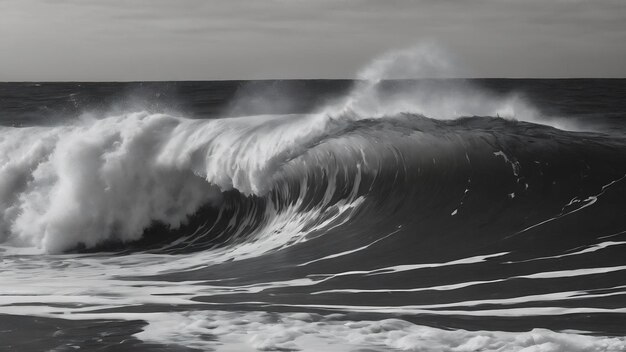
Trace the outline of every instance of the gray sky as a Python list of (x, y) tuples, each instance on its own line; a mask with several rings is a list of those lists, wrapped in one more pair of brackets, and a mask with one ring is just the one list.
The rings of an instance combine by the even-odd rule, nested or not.
[(454, 56), (454, 61), (462, 63), (461, 76), (478, 77), (626, 77), (626, 0), (223, 0), (0, 0), (0, 81), (91, 80), (179, 80), (287, 78), (350, 78), (372, 58), (389, 50), (405, 48), (425, 40), (438, 43)]

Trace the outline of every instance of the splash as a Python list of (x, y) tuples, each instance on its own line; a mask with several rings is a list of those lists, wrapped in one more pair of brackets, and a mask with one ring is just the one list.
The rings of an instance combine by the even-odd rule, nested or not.
[(457, 78), (462, 71), (447, 51), (433, 43), (425, 43), (406, 49), (386, 53), (358, 72), (357, 77), (358, 81), (348, 95), (321, 109), (325, 113), (333, 115), (349, 115), (375, 117), (391, 116), (405, 113), (418, 114), (432, 119), (447, 120), (463, 117), (480, 116), (498, 117), (547, 125), (563, 130), (576, 131), (585, 130), (581, 126), (561, 118), (545, 116), (522, 96), (518, 94), (497, 95), (482, 88), (468, 80)]

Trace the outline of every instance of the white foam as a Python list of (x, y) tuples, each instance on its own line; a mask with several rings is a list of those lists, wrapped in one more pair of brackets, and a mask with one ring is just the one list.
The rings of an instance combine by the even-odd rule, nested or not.
[[(576, 197), (563, 207), (560, 214), (530, 226), (522, 230), (517, 232), (512, 235), (507, 236), (507, 238), (519, 235), (524, 233), (528, 231), (561, 218), (578, 212), (582, 210), (595, 204), (599, 199), (605, 193), (607, 189), (611, 187), (615, 184), (625, 179), (626, 175), (625, 175), (608, 183), (602, 186), (600, 192), (594, 195), (590, 195), (585, 199), (581, 200)], [(573, 209), (567, 209), (574, 204), (579, 205)]]
[[(457, 352), (484, 351), (514, 351), (518, 352), (545, 351), (592, 352), (600, 351), (611, 352), (623, 351), (626, 347), (626, 338), (588, 336), (570, 333), (562, 333), (541, 329), (517, 333), (494, 331), (445, 330), (417, 325), (398, 319), (389, 319), (377, 321), (360, 321), (338, 320), (336, 316), (323, 316), (306, 313), (277, 314), (256, 312), (211, 312), (180, 313), (161, 316), (150, 323), (137, 337), (145, 341), (161, 343), (173, 343), (196, 348), (222, 351), (287, 350), (316, 351), (346, 351), (358, 349), (422, 351), (453, 351)], [(214, 336), (216, 340), (202, 339), (202, 336)]]
[(580, 250), (568, 253), (558, 255), (533, 258), (525, 260), (514, 261), (506, 262), (507, 264), (512, 263), (521, 263), (540, 260), (550, 259), (554, 259), (566, 257), (579, 255), (599, 251), (603, 249), (615, 246), (621, 246), (626, 244), (626, 241), (606, 241), (601, 243), (595, 244), (589, 246), (585, 246), (585, 248)]
[(221, 191), (234, 188), (245, 194), (262, 195), (271, 188), (276, 174), (283, 165), (304, 152), (309, 144), (333, 130), (338, 124), (331, 118), (320, 115), (246, 117), (234, 119), (206, 120), (191, 120), (160, 114), (141, 112), (95, 120), (82, 121), (70, 126), (26, 128), (2, 128), (0, 142), (0, 231), (5, 241), (17, 246), (32, 246), (48, 252), (60, 252), (81, 243), (91, 247), (105, 240), (115, 238), (126, 241), (138, 239), (145, 228), (156, 220), (176, 228), (203, 204), (220, 202)]
[(591, 336), (574, 332), (557, 332), (546, 329), (535, 329), (523, 332), (447, 330), (418, 325), (400, 319), (370, 320), (355, 321), (343, 320), (341, 314), (320, 315), (308, 313), (231, 312), (223, 311), (195, 311), (191, 312), (152, 313), (118, 313), (84, 314), (73, 319), (99, 319), (144, 320), (149, 323), (136, 337), (146, 342), (225, 352), (281, 350), (322, 351), (346, 351), (358, 349), (393, 350), (435, 352), (443, 351), (466, 352), (474, 351), (553, 352), (561, 351), (574, 352), (623, 352), (626, 348), (626, 337)]
[(341, 252), (329, 255), (297, 265), (298, 266), (304, 266), (318, 262), (331, 259), (337, 258), (364, 250), (377, 243), (383, 240), (400, 231), (401, 230), (396, 230), (391, 233), (380, 238), (370, 243), (360, 247), (354, 249)]

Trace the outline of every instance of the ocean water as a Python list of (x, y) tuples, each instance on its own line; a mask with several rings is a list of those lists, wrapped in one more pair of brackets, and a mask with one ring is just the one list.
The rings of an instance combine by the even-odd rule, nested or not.
[(626, 351), (626, 80), (579, 79), (565, 80), (481, 79), (373, 80), (339, 81), (335, 80), (94, 83), (0, 83), (0, 350), (5, 351), (513, 351)]

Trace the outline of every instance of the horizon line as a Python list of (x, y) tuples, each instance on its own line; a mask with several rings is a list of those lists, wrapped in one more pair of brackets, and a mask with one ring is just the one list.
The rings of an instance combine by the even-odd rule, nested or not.
[[(363, 79), (353, 78), (261, 78), (259, 79), (200, 79), (160, 80), (156, 79), (142, 80), (49, 80), (22, 80), (0, 81), (1, 84), (14, 83), (151, 83), (174, 82), (215, 82), (270, 81), (368, 81)], [(381, 81), (402, 81), (425, 80), (621, 80), (626, 79), (626, 75), (622, 77), (451, 77), (439, 78), (433, 77), (411, 78), (395, 78), (381, 79)]]

